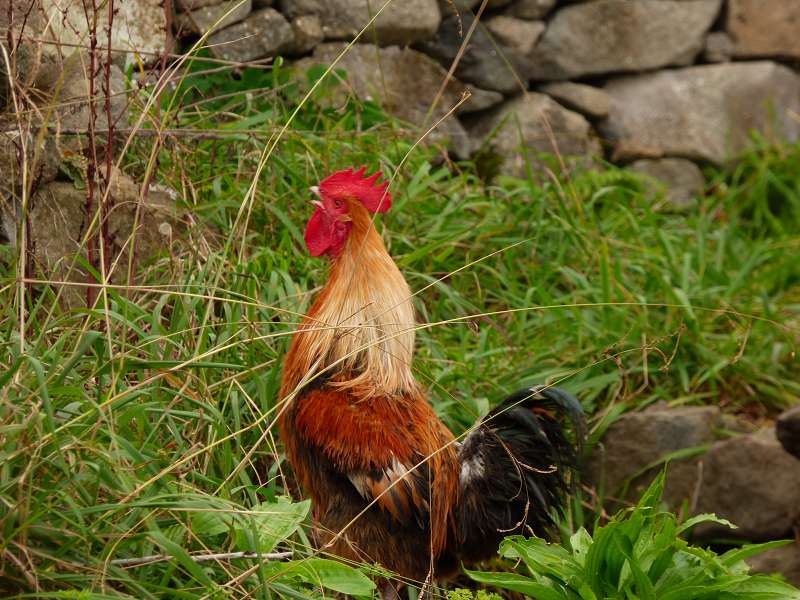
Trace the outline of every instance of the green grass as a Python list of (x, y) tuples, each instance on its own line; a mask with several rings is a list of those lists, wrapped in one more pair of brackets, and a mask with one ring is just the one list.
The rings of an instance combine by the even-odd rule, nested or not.
[[(137, 137), (125, 158), (125, 170), (140, 181), (149, 173), (179, 191), (185, 210), (202, 226), (184, 234), (170, 252), (142, 266), (141, 285), (168, 286), (134, 290), (107, 287), (95, 308), (66, 310), (54, 301), (59, 286), (18, 286), (15, 250), (0, 248), (0, 592), (55, 597), (104, 597), (235, 598), (316, 597), (336, 589), (371, 593), (363, 575), (320, 562), (308, 539), (304, 504), (287, 504), (281, 449), (273, 427), (282, 359), (294, 327), (326, 273), (326, 262), (307, 256), (301, 237), (310, 212), (308, 187), (336, 169), (363, 163), (393, 176), (394, 207), (380, 222), (389, 248), (413, 288), (420, 319), (416, 369), (439, 415), (458, 435), (508, 391), (535, 382), (556, 382), (579, 395), (599, 434), (615, 415), (657, 402), (722, 405), (727, 410), (761, 417), (800, 400), (796, 351), (800, 326), (800, 183), (796, 173), (800, 146), (753, 149), (734, 170), (711, 173), (709, 191), (695, 211), (681, 215), (655, 209), (638, 178), (623, 170), (585, 171), (540, 182), (506, 179), (483, 182), (470, 164), (442, 164), (437, 148), (414, 147), (414, 130), (385, 116), (376, 105), (352, 100), (337, 108), (325, 103), (325, 85), (295, 113), (304, 89), (290, 72), (280, 69), (188, 78), (145, 110), (144, 128), (173, 128), (183, 133), (155, 147), (153, 137)], [(293, 561), (261, 564), (251, 559), (194, 563), (186, 553), (294, 550)], [(166, 553), (177, 559), (124, 569), (110, 560)], [(150, 96), (132, 91), (142, 108)]]

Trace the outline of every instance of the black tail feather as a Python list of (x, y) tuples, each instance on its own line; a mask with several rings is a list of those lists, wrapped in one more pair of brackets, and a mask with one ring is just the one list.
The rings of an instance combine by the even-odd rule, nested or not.
[(567, 495), (576, 480), (577, 463), (585, 436), (585, 422), (581, 405), (575, 397), (559, 388), (538, 386), (517, 391), (488, 414), (465, 439), (458, 454), (461, 471), (461, 496), (458, 513), (460, 557), (470, 562), (494, 556), (502, 537), (514, 534), (549, 536), (554, 525), (552, 513), (562, 509)]

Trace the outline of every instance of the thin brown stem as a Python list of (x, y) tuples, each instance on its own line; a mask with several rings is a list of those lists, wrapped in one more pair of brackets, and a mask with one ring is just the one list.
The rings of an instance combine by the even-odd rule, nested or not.
[[(95, 78), (97, 71), (97, 44), (96, 1), (92, 0), (91, 7), (87, 6), (87, 0), (82, 0), (85, 18), (90, 39), (89, 54), (88, 87), (88, 132), (89, 158), (87, 168), (87, 195), (85, 209), (87, 223), (91, 223), (95, 208), (96, 170), (97, 166), (96, 135), (95, 131), (97, 115), (95, 101)], [(87, 283), (92, 283), (94, 275), (91, 271), (98, 271), (96, 237), (87, 231), (87, 257), (90, 267), (90, 271), (87, 275)], [(86, 290), (87, 306), (92, 308), (97, 297), (97, 290), (92, 286), (87, 286)]]
[[(189, 557), (193, 562), (223, 561), (243, 559), (257, 559), (261, 561), (277, 561), (290, 559), (293, 555), (292, 551), (263, 554), (254, 552), (239, 552), (221, 553), (190, 555)], [(167, 560), (171, 560), (175, 557), (168, 555), (150, 555), (148, 556), (111, 560), (110, 564), (115, 566), (124, 567), (136, 567)]]
[(110, 191), (104, 195), (101, 210), (101, 214), (103, 253), (103, 273), (104, 279), (109, 270), (112, 251), (108, 217), (113, 207), (113, 196), (110, 192), (113, 167), (113, 150), (115, 123), (112, 115), (111, 96), (111, 82), (112, 48), (111, 44), (114, 15), (114, 0), (107, 0), (108, 20), (106, 27), (107, 40), (106, 59), (103, 66), (104, 72), (103, 88), (105, 113), (108, 132), (105, 138), (105, 188)]

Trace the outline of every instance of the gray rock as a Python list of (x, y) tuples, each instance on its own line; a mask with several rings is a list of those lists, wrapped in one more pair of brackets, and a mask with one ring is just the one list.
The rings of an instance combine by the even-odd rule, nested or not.
[(465, 88), (469, 91), (470, 95), (469, 99), (460, 106), (458, 110), (459, 114), (463, 114), (482, 111), (499, 104), (504, 100), (504, 96), (498, 92), (489, 90), (484, 90), (466, 83)]
[(208, 43), (213, 47), (214, 54), (223, 59), (239, 62), (245, 62), (261, 58), (274, 56), (285, 50), (291, 49), (294, 42), (294, 34), (291, 26), (279, 12), (271, 8), (266, 8), (252, 13), (242, 22), (212, 34), (208, 39)]
[[(522, 58), (510, 49), (492, 40), (480, 24), (475, 29), (454, 73), (459, 80), (474, 84), (481, 88), (508, 94), (521, 91), (520, 81), (525, 81), (525, 70)], [(435, 37), (418, 45), (419, 49), (437, 60), (448, 70), (456, 57), (464, 41), (463, 37), (470, 28), (474, 17), (463, 14), (460, 18), (452, 17), (445, 18)]]
[(517, 0), (507, 9), (506, 14), (516, 17), (526, 19), (536, 20), (544, 18), (556, 4), (556, 0)]
[(48, 15), (42, 2), (32, 2), (28, 0), (6, 0), (0, 9), (0, 29), (3, 33), (5, 48), (10, 36), (15, 50), (9, 53), (10, 66), (13, 71), (9, 74), (5, 60), (0, 59), (0, 109), (12, 112), (9, 82), (13, 81), (20, 89), (32, 88), (31, 100), (40, 100), (42, 95), (48, 95), (52, 89), (54, 81), (58, 79), (65, 56), (76, 53), (75, 49), (59, 45), (62, 38), (70, 43), (78, 37), (71, 30), (63, 31), (61, 20), (48, 27)]
[(22, 201), (23, 183), (33, 190), (54, 180), (58, 173), (60, 156), (56, 143), (55, 136), (46, 136), (41, 140), (33, 133), (25, 133), (23, 138), (14, 122), (3, 119), (0, 128), (0, 189), (0, 244), (16, 245), (16, 239), (19, 209)]
[(186, 31), (197, 34), (204, 34), (212, 30), (216, 32), (241, 21), (252, 12), (252, 0), (227, 0), (221, 3), (206, 5), (186, 13), (176, 15), (175, 23), (178, 31)]
[(727, 439), (738, 434), (749, 434), (759, 432), (759, 428), (754, 422), (742, 420), (731, 414), (722, 414), (719, 429), (721, 439)]
[[(347, 74), (346, 83), (332, 90), (333, 95), (326, 100), (338, 107), (351, 92), (359, 98), (375, 100), (389, 113), (420, 128), (416, 135), (420, 135), (458, 103), (465, 89), (464, 85), (456, 80), (450, 80), (436, 107), (431, 112), (430, 108), (446, 76), (446, 71), (435, 61), (423, 54), (412, 49), (393, 47), (381, 48), (365, 45), (354, 45), (342, 58), (335, 68), (344, 70)], [(442, 123), (427, 140), (436, 143), (449, 139), (453, 152), (460, 158), (468, 156), (471, 149), (471, 142), (464, 129), (455, 117), (451, 116)], [(324, 43), (317, 47), (311, 57), (298, 61), (295, 66), (302, 71), (316, 65), (329, 66), (345, 47), (345, 43)]]
[[(15, 85), (25, 88), (35, 88), (42, 69), (42, 54), (35, 42), (21, 38), (16, 45), (11, 64), (12, 71), (10, 75), (4, 60), (0, 61), (0, 111), (10, 111), (10, 106), (12, 102), (11, 88), (8, 83), (13, 81)], [(18, 38), (14, 35), (15, 43)], [(45, 79), (42, 83), (48, 83)]]
[(699, 167), (689, 160), (677, 158), (666, 158), (654, 160), (639, 160), (630, 165), (631, 169), (647, 176), (649, 192), (653, 199), (663, 198), (667, 205), (674, 209), (683, 210), (695, 205), (698, 195), (702, 193), (705, 182), (703, 175)]
[(717, 440), (717, 430), (720, 426), (721, 416), (718, 407), (658, 408), (624, 415), (610, 426), (602, 441), (602, 448), (595, 451), (590, 466), (590, 479), (597, 485), (603, 484), (606, 495), (612, 499), (607, 505), (613, 510), (619, 507), (612, 498), (635, 501), (647, 487), (660, 469), (659, 463), (682, 451), (695, 449), (696, 455), (672, 460), (668, 469), (664, 498), (668, 505), (675, 508), (693, 497), (697, 486), (700, 456), (704, 450)]
[[(441, 21), (441, 14), (436, 0), (405, 0), (401, 2), (391, 2), (380, 14), (374, 22), (374, 32), (368, 30), (362, 37), (362, 41), (371, 42), (377, 39), (378, 45), (409, 45), (433, 36)], [(367, 24), (384, 3), (377, 0), (282, 0), (280, 5), (283, 12), (291, 19), (303, 15), (316, 15), (320, 20), (326, 40), (352, 40)]]
[(713, 513), (734, 523), (739, 529), (732, 530), (720, 525), (710, 523), (702, 524), (695, 529), (695, 535), (705, 538), (725, 537), (758, 541), (766, 541), (790, 536), (794, 525), (800, 517), (800, 470), (794, 457), (785, 452), (775, 436), (774, 427), (755, 434), (741, 436), (715, 444), (704, 456), (702, 474), (697, 496), (696, 513)]
[(613, 99), (610, 116), (600, 124), (601, 131), (614, 145), (613, 160), (628, 160), (674, 156), (722, 164), (750, 145), (752, 132), (756, 131), (769, 141), (796, 141), (800, 135), (800, 121), (795, 118), (800, 111), (800, 77), (787, 68), (771, 62), (707, 65), (612, 80), (604, 87)]
[(18, 216), (17, 209), (18, 205), (5, 195), (4, 191), (0, 189), (0, 244), (7, 245), (14, 247), (16, 246)]
[(752, 572), (768, 574), (778, 574), (782, 576), (790, 583), (796, 586), (800, 586), (800, 542), (796, 541), (794, 543), (778, 548), (772, 549), (748, 559), (746, 562), (750, 565)]
[[(165, 13), (162, 0), (138, 0), (134, 2), (119, 2), (115, 4), (115, 12), (111, 34), (111, 48), (125, 50), (127, 53), (115, 53), (115, 62), (131, 64), (141, 60), (144, 64), (159, 59), (166, 46), (167, 38)], [(68, 55), (78, 46), (89, 47), (89, 37), (83, 3), (78, 1), (66, 2), (62, 0), (40, 0), (41, 10), (45, 17), (43, 31), (26, 29), (27, 33), (46, 42), (41, 48), (46, 55), (60, 57), (62, 52)], [(108, 42), (107, 29), (107, 9), (104, 3), (98, 3), (99, 8), (97, 34), (99, 48), (105, 48)]]
[(227, 0), (174, 0), (176, 10), (183, 12), (187, 12), (209, 6), (221, 4)]
[[(30, 185), (39, 186), (54, 180), (58, 172), (60, 157), (56, 143), (55, 136), (46, 136), (39, 143), (38, 136), (31, 133), (25, 133), (24, 143), (17, 128), (10, 124), (0, 132), (0, 186), (0, 197), (4, 198), (9, 204), (5, 210), (12, 212), (11, 205), (20, 198), (23, 180), (23, 166), (27, 171), (26, 183)], [(27, 151), (26, 156), (22, 154), (23, 146)]]
[(703, 57), (707, 62), (714, 63), (723, 63), (730, 62), (734, 54), (735, 44), (731, 37), (726, 32), (712, 32), (707, 37)]
[(4, 2), (4, 10), (0, 10), (0, 28), (11, 28), (14, 32), (14, 37), (17, 37), (17, 35), (22, 28), (23, 24), (32, 26), (33, 30), (40, 31), (45, 24), (39, 20), (43, 17), (41, 4), (31, 3), (30, 0), (12, 0)]
[(609, 96), (603, 89), (583, 84), (568, 82), (557, 82), (540, 86), (540, 91), (552, 97), (565, 106), (582, 114), (592, 119), (599, 119), (607, 117), (610, 111), (611, 100)]
[(587, 120), (582, 116), (559, 105), (545, 94), (529, 93), (509, 100), (469, 123), (469, 131), (478, 144), (496, 154), (501, 160), (499, 171), (504, 174), (524, 177), (526, 172), (526, 157), (535, 166), (542, 164), (536, 158), (537, 153), (553, 153), (558, 151), (563, 157), (587, 159), (601, 154), (601, 148)]
[(314, 15), (302, 15), (295, 18), (291, 23), (293, 34), (293, 41), (289, 50), (293, 54), (304, 54), (312, 50), (323, 41), (324, 35), (321, 23), (318, 16)]
[[(90, 114), (89, 64), (84, 61), (77, 55), (73, 55), (63, 63), (63, 85), (56, 89), (57, 96), (52, 98), (56, 128), (73, 136), (75, 132), (88, 133)], [(110, 101), (110, 123), (117, 127), (125, 127), (127, 123), (127, 103), (125, 74), (116, 66), (112, 64), (109, 71)], [(96, 129), (104, 130), (109, 128), (109, 115), (105, 109), (103, 96), (104, 74), (100, 72), (95, 76), (94, 89), (97, 117), (95, 124)]]
[[(72, 182), (53, 181), (39, 188), (35, 193), (29, 214), (29, 231), (33, 243), (36, 275), (54, 281), (86, 282), (88, 276), (74, 259), (76, 255), (85, 255), (85, 248), (79, 243), (85, 233), (89, 219), (86, 214), (86, 190), (76, 188)], [(117, 171), (112, 175), (111, 186), (115, 207), (108, 216), (109, 248), (112, 253), (111, 264), (117, 261), (119, 265), (127, 264), (131, 236), (136, 235), (137, 260), (146, 261), (158, 253), (168, 251), (170, 240), (163, 235), (162, 223), (169, 223), (171, 231), (179, 232), (180, 225), (174, 201), (170, 194), (154, 188), (140, 200), (140, 187), (130, 178)], [(61, 300), (70, 307), (85, 304), (86, 290), (79, 286), (63, 286)], [(112, 273), (111, 280), (116, 283), (123, 283), (127, 277), (124, 268), (118, 268)]]
[(480, 4), (482, 0), (438, 0), (440, 11), (443, 17), (453, 16), (467, 12), (471, 13), (475, 11)]
[(650, 70), (671, 65), (689, 65), (702, 49), (706, 33), (719, 12), (720, 0), (597, 0), (592, 2), (570, 5), (558, 11), (550, 22), (537, 48), (531, 71), (532, 78), (539, 80), (555, 80), (576, 78), (587, 75)]
[(499, 15), (489, 19), (486, 23), (486, 27), (497, 41), (522, 57), (526, 57), (532, 54), (535, 46), (546, 27), (543, 21), (530, 21), (503, 15)]
[[(438, 0), (439, 7), (443, 15), (455, 14), (454, 9), (460, 14), (464, 12), (470, 12), (475, 13), (483, 0)], [(495, 9), (505, 7), (514, 0), (488, 0), (485, 11), (490, 11)]]
[(786, 451), (791, 454), (800, 459), (800, 407), (796, 407), (783, 413), (778, 419), (776, 423), (776, 430), (777, 436)]
[[(145, 63), (160, 59), (160, 55), (166, 50), (167, 43), (166, 16), (163, 0), (139, 0), (135, 2), (121, 2), (115, 5), (114, 26), (112, 34), (112, 47), (128, 50), (123, 62), (128, 65), (139, 60)], [(103, 10), (106, 15), (108, 10)]]
[(727, 14), (726, 27), (735, 42), (734, 54), (738, 57), (783, 57), (800, 59), (800, 3), (796, 0), (730, 0)]

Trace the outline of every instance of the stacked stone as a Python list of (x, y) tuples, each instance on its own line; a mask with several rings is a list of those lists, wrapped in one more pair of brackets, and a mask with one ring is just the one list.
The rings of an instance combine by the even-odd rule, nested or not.
[[(57, 181), (59, 172), (73, 173), (83, 181), (87, 173), (90, 120), (93, 125), (99, 167), (94, 178), (93, 212), (103, 203), (115, 208), (107, 212), (103, 228), (109, 239), (105, 246), (115, 267), (110, 280), (118, 284), (127, 281), (126, 268), (135, 237), (136, 258), (143, 262), (170, 247), (173, 231), (182, 231), (175, 201), (177, 193), (155, 183), (144, 187), (116, 168), (107, 169), (104, 156), (109, 129), (117, 131), (116, 140), (127, 139), (130, 115), (124, 68), (131, 64), (151, 64), (162, 58), (170, 39), (162, 0), (115, 1), (112, 27), (108, 27), (107, 5), (103, 3), (97, 17), (95, 64), (89, 58), (90, 37), (83, 2), (56, 0), (13, 0), (0, 10), (0, 29), (8, 63), (0, 57), (0, 222), (0, 243), (16, 244), (19, 211), (25, 197), (28, 206), (26, 234), (34, 268), (53, 281), (87, 282), (89, 275), (74, 258), (86, 255), (86, 244), (81, 242), (95, 214), (87, 215), (87, 192), (70, 181)], [(58, 292), (66, 305), (85, 305), (87, 291), (77, 286), (65, 286)]]
[[(193, 41), (199, 37), (215, 56), (236, 65), (267, 61), (278, 55), (302, 59), (298, 66), (329, 65), (374, 17), (372, 25), (339, 65), (348, 72), (353, 93), (381, 101), (388, 111), (424, 131), (458, 105), (455, 116), (446, 119), (429, 139), (448, 142), (450, 153), (461, 159), (486, 149), (498, 155), (500, 173), (524, 175), (527, 163), (542, 152), (559, 152), (566, 160), (600, 158), (625, 165), (671, 185), (666, 197), (675, 207), (687, 203), (704, 185), (699, 166), (726, 164), (748, 147), (754, 133), (769, 141), (796, 141), (800, 135), (800, 80), (800, 2), (794, 0), (486, 0), (292, 0), (173, 0), (174, 14), (166, 15), (161, 1), (117, 2), (111, 45), (123, 51), (117, 62), (153, 62), (171, 47), (172, 35)], [(81, 44), (82, 4), (51, 0), (38, 0), (44, 14), (50, 16), (47, 34), (66, 43)], [(454, 77), (440, 90), (455, 59)], [(45, 68), (38, 80), (53, 76)], [(23, 9), (28, 2), (14, 0)], [(67, 5), (67, 19), (60, 14)]]
[[(437, 139), (448, 138), (455, 157), (469, 157), (480, 149), (491, 149), (501, 157), (500, 172), (520, 176), (536, 153), (557, 151), (567, 158), (601, 157), (630, 167), (670, 186), (665, 197), (674, 206), (685, 205), (703, 186), (702, 165), (724, 165), (746, 149), (755, 133), (769, 141), (796, 141), (800, 135), (800, 80), (796, 69), (800, 56), (800, 3), (795, 0), (598, 0), (578, 2), (559, 0), (488, 0), (483, 8), (481, 0), (395, 0), (382, 9), (382, 0), (280, 0), (273, 8), (252, 0), (179, 0), (178, 28), (200, 34), (215, 29), (207, 39), (220, 57), (242, 62), (271, 56), (313, 54), (299, 65), (329, 64), (380, 10), (372, 26), (358, 41), (378, 44), (379, 50), (356, 50), (340, 64), (349, 72), (354, 93), (383, 101), (388, 111), (421, 127), (446, 114), (467, 90), (472, 97), (458, 107), (458, 117), (441, 126)], [(433, 111), (427, 110), (439, 93), (445, 74), (458, 56), (454, 75)], [(520, 153), (520, 142), (529, 152)]]

